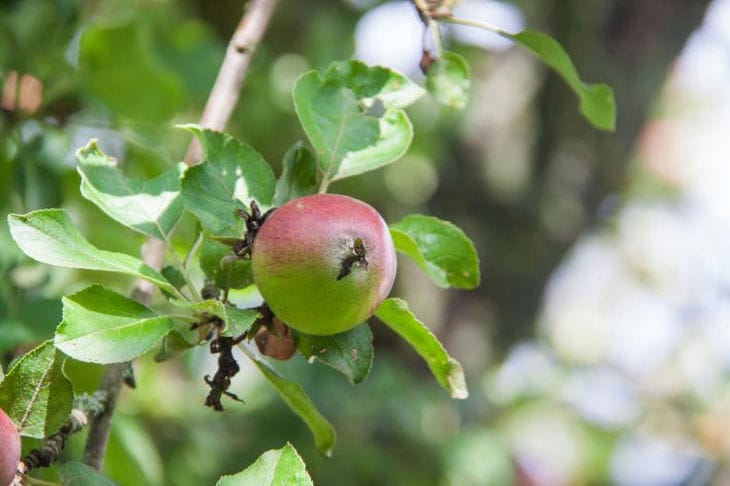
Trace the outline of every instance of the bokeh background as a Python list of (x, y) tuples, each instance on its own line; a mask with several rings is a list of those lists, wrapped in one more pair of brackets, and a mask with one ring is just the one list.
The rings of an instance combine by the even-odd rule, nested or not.
[[(464, 366), (471, 394), (467, 401), (451, 401), (413, 351), (373, 318), (377, 357), (369, 380), (353, 388), (337, 373), (299, 358), (277, 366), (283, 374), (298, 379), (338, 432), (338, 444), (331, 460), (318, 455), (307, 430), (249, 365), (235, 379), (231, 389), (246, 401), (217, 414), (202, 405), (207, 390), (201, 378), (216, 368), (205, 348), (161, 365), (146, 357), (135, 364), (138, 388), (122, 392), (105, 471), (124, 485), (203, 485), (245, 467), (265, 450), (293, 442), (317, 485), (400, 485), (727, 484), (730, 480), (730, 269), (725, 256), (730, 245), (730, 0), (573, 0), (519, 1), (463, 0), (455, 11), (461, 16), (489, 21), (512, 32), (528, 26), (553, 34), (570, 53), (585, 80), (611, 83), (618, 99), (618, 129), (613, 135), (594, 130), (580, 117), (573, 93), (530, 54), (492, 35), (464, 28), (447, 29), (447, 45), (468, 58), (473, 75), (470, 101), (463, 113), (445, 109), (425, 98), (409, 110), (416, 136), (408, 155), (391, 167), (333, 185), (332, 190), (370, 201), (391, 223), (415, 211), (454, 221), (477, 243), (484, 281), (476, 291), (439, 290), (412, 264), (402, 260), (394, 294), (404, 297)], [(131, 176), (151, 177), (183, 158), (190, 136), (172, 126), (197, 120), (242, 9), (242, 0), (3, 0), (0, 7), (0, 211), (21, 213), (44, 207), (65, 207), (97, 247), (138, 255), (143, 238), (124, 230), (80, 197), (73, 153), (94, 136)], [(399, 69), (418, 81), (422, 29), (409, 2), (365, 0), (282, 0), (264, 42), (258, 50), (228, 131), (258, 149), (276, 168), (288, 147), (303, 138), (289, 93), (297, 76), (308, 69), (324, 69), (330, 61), (355, 57)], [(125, 293), (132, 282), (114, 276), (47, 267), (25, 258), (14, 245), (3, 222), (0, 231), (0, 362), (5, 368), (12, 359), (50, 336), (60, 319), (60, 296), (97, 281)], [(94, 390), (102, 368), (68, 361), (66, 369), (78, 392)], [(181, 249), (193, 242), (192, 222), (183, 221), (175, 238)], [(78, 460), (83, 446), (83, 433), (71, 440), (65, 458)], [(54, 479), (54, 467), (38, 475)]]

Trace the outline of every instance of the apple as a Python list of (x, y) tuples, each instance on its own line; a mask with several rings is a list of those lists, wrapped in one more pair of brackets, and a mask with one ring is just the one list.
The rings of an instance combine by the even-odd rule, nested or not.
[(277, 317), (291, 327), (301, 332), (316, 335), (330, 335), (347, 331), (367, 319), (390, 292), (396, 273), (396, 254), (387, 224), (375, 209), (363, 202), (347, 196), (331, 194), (316, 194), (292, 200), (272, 212), (256, 233), (251, 254), (253, 279), (265, 301)]
[(4, 411), (0, 408), (0, 485), (5, 486), (10, 485), (13, 481), (18, 466), (20, 461), (21, 449), (21, 438), (15, 425)]

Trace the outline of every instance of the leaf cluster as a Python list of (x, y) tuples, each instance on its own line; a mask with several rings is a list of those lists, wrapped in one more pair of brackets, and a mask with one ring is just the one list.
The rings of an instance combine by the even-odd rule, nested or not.
[[(414, 132), (405, 110), (423, 95), (425, 91), (400, 73), (354, 61), (333, 63), (323, 74), (312, 70), (302, 75), (294, 88), (294, 105), (309, 145), (297, 141), (283, 156), (281, 175), (277, 178), (269, 163), (253, 148), (231, 136), (192, 125), (184, 125), (202, 144), (205, 159), (195, 167), (170, 163), (170, 169), (151, 179), (128, 178), (117, 161), (102, 152), (95, 140), (77, 151), (81, 195), (127, 229), (163, 242), (167, 251), (166, 267), (158, 271), (132, 256), (92, 246), (73, 222), (73, 215), (64, 209), (45, 209), (8, 217), (12, 238), (29, 257), (49, 265), (122, 274), (145, 280), (160, 289), (165, 301), (146, 306), (114, 289), (95, 284), (63, 298), (63, 316), (54, 337), (16, 361), (4, 377), (0, 368), (0, 407), (8, 411), (25, 437), (43, 438), (56, 430), (67, 417), (75, 394), (63, 370), (67, 360), (106, 364), (130, 361), (157, 347), (156, 360), (171, 359), (208, 341), (212, 332), (229, 339), (244, 336), (260, 327), (261, 313), (255, 308), (238, 308), (229, 301), (229, 292), (252, 286), (250, 261), (231, 252), (231, 243), (243, 238), (246, 226), (238, 214), (255, 202), (265, 210), (304, 195), (326, 191), (332, 182), (390, 165), (408, 151)], [(132, 24), (124, 23), (88, 27), (79, 45), (79, 72), (90, 92), (120, 115), (157, 121), (168, 120), (183, 101), (182, 89), (175, 77), (157, 71), (146, 44)], [(464, 232), (449, 222), (415, 213), (389, 226), (398, 252), (413, 260), (438, 287), (470, 289), (480, 284), (479, 261), (474, 246)], [(486, 26), (532, 52), (561, 76), (578, 96), (582, 114), (599, 129), (612, 130), (615, 125), (615, 104), (610, 87), (585, 83), (559, 43), (547, 35), (530, 30), (512, 34)], [(423, 358), (439, 384), (454, 398), (467, 398), (463, 369), (402, 299), (389, 298), (374, 315), (404, 339)], [(319, 362), (341, 373), (353, 386), (368, 378), (374, 359), (373, 334), (367, 322), (348, 332), (331, 336), (294, 335), (297, 351), (310, 362)], [(308, 425), (321, 452), (330, 455), (335, 443), (334, 430), (299, 384), (280, 375), (264, 358), (246, 345), (241, 348), (290, 408)], [(427, 71), (426, 89), (439, 104), (459, 110), (466, 106), (470, 84), (469, 66), (458, 54), (442, 50)], [(244, 472), (221, 479), (220, 484), (311, 484), (300, 458), (290, 444), (277, 451), (269, 451)], [(183, 259), (171, 241), (185, 213), (197, 220), (199, 235)], [(60, 471), (65, 480), (104, 484), (105, 478), (82, 464), (66, 463)], [(461, 23), (447, 14), (438, 21)], [(124, 57), (110, 56), (102, 49), (122, 53)], [(119, 82), (135, 90), (117, 90)], [(122, 67), (136, 65), (134, 73)], [(203, 280), (193, 269), (201, 268)]]
[[(194, 125), (184, 125), (199, 141), (204, 152), (201, 163), (190, 168), (179, 162), (159, 176), (144, 180), (126, 177), (117, 160), (103, 153), (94, 139), (76, 153), (82, 195), (125, 228), (164, 242), (168, 264), (160, 273), (131, 255), (99, 249), (84, 238), (66, 209), (46, 209), (8, 216), (12, 238), (29, 257), (50, 265), (124, 274), (145, 280), (159, 288), (167, 303), (148, 306), (97, 283), (63, 298), (63, 316), (54, 338), (16, 362), (0, 385), (0, 406), (9, 411), (24, 435), (40, 437), (52, 431), (68, 414), (73, 393), (62, 369), (66, 359), (105, 364), (130, 361), (157, 347), (156, 360), (170, 359), (209, 340), (213, 335), (238, 342), (261, 326), (262, 315), (257, 308), (237, 308), (229, 299), (229, 292), (252, 285), (250, 260), (233, 252), (231, 246), (245, 237), (245, 224), (239, 214), (255, 202), (263, 211), (298, 197), (325, 190), (332, 181), (374, 170), (397, 160), (408, 149), (413, 132), (404, 108), (418, 99), (425, 91), (402, 75), (391, 70), (354, 61), (333, 63), (323, 76), (313, 71), (301, 75), (294, 89), (295, 107), (313, 151), (298, 141), (284, 156), (282, 173), (277, 179), (269, 163), (253, 148), (231, 136)], [(450, 223), (429, 216), (411, 215), (390, 227), (398, 251), (413, 259), (439, 287), (471, 288), (479, 284), (479, 262), (473, 245), (463, 232)], [(455, 399), (468, 396), (461, 367), (401, 299), (387, 299), (375, 315), (400, 335), (424, 358), (437, 380)], [(367, 322), (350, 331), (332, 336), (311, 336), (294, 332), (295, 347), (310, 362), (319, 362), (343, 374), (352, 385), (366, 380), (374, 359), (373, 336)], [(299, 384), (280, 375), (258, 352), (243, 343), (240, 347), (287, 404), (310, 428), (320, 451), (329, 456), (335, 444), (335, 431)], [(198, 238), (183, 259), (172, 244), (173, 231), (186, 212), (198, 220)], [(20, 382), (26, 388), (36, 387), (46, 393), (19, 393)], [(197, 261), (205, 280), (198, 280), (191, 267)]]

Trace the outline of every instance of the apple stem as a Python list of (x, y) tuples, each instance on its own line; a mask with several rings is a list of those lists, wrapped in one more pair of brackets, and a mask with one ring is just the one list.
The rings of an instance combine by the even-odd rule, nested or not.
[(319, 194), (323, 194), (327, 192), (328, 186), (330, 182), (330, 181), (327, 177), (323, 177), (323, 178), (318, 191)]

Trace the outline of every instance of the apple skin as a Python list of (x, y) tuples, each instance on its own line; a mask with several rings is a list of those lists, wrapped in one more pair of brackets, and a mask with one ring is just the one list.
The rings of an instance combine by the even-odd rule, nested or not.
[[(367, 204), (351, 197), (333, 194), (317, 194), (292, 200), (275, 210), (262, 225), (255, 237), (252, 253), (252, 267), (254, 281), (266, 302), (277, 317), (293, 328), (304, 333), (318, 335), (330, 335), (347, 331), (369, 318), (390, 291), (395, 277), (397, 264), (395, 250), (388, 226), (376, 210)], [(361, 241), (367, 263), (357, 262), (348, 266), (350, 272), (343, 276), (341, 271)]]
[(0, 409), (0, 486), (7, 486), (11, 484), (13, 480), (20, 460), (21, 450), (21, 440), (16, 426), (2, 409)]

